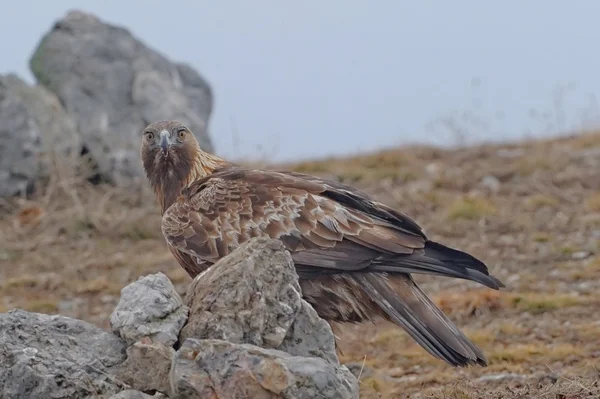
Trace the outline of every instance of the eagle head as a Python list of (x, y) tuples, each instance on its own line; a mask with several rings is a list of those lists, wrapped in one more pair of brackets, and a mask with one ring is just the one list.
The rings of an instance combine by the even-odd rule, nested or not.
[[(160, 121), (149, 124), (143, 131), (142, 144), (141, 152), (144, 163), (152, 158), (154, 162), (159, 160), (163, 163), (172, 163), (176, 161), (183, 161), (187, 155), (195, 155), (198, 149), (198, 143), (194, 136), (187, 126), (180, 122), (172, 120)], [(145, 160), (144, 157), (150, 157)]]
[(198, 142), (188, 127), (179, 121), (171, 120), (150, 123), (143, 131), (141, 141), (141, 158), (146, 175), (152, 186), (164, 196), (171, 194), (164, 191), (178, 191), (190, 180), (190, 176), (196, 167), (198, 157), (200, 150)]
[(202, 151), (196, 138), (187, 126), (177, 120), (164, 120), (151, 123), (142, 131), (141, 146), (141, 158), (146, 175), (151, 184), (164, 211), (175, 199), (182, 189), (196, 180), (210, 174), (217, 168), (230, 163), (212, 154)]

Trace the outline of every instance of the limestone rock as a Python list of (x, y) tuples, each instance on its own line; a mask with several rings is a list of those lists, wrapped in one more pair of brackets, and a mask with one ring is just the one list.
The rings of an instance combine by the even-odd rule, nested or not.
[(297, 399), (358, 398), (358, 382), (346, 367), (334, 365), (320, 358), (292, 356), (282, 351), (261, 348), (247, 344), (234, 344), (220, 340), (200, 340), (191, 338), (186, 341), (177, 353), (170, 374), (173, 398), (200, 399), (292, 398)]
[[(67, 115), (56, 96), (40, 85), (31, 86), (14, 74), (0, 75), (0, 143), (0, 197), (7, 197), (27, 193), (32, 190), (34, 182), (45, 175), (51, 161), (64, 161), (68, 155), (74, 154), (74, 150), (79, 148), (78, 137), (73, 120)], [(51, 160), (51, 155), (58, 155)]]
[(263, 238), (254, 238), (195, 278), (191, 285), (186, 296), (186, 304), (190, 309), (190, 316), (180, 335), (180, 342), (184, 342), (187, 338), (212, 339), (219, 339), (234, 343), (247, 343), (266, 348), (280, 349), (292, 355), (303, 356), (319, 356), (337, 365), (334, 337), (329, 324), (320, 318), (314, 310), (301, 296), (301, 290), (293, 262), (289, 253), (280, 241)]
[(53, 316), (16, 310), (0, 314), (0, 393), (4, 399), (73, 399), (93, 397), (100, 394), (111, 395), (121, 391), (122, 387), (110, 374), (113, 367), (121, 363), (125, 358), (125, 344), (117, 337), (86, 322), (62, 316)]
[(116, 394), (110, 397), (110, 399), (168, 399), (168, 397), (160, 393), (156, 393), (156, 394), (152, 396), (144, 393), (140, 391), (132, 389), (127, 389)]
[(80, 11), (70, 11), (65, 17), (56, 22), (50, 30), (41, 40), (30, 61), (30, 68), (39, 82), (57, 95), (75, 121), (85, 146), (102, 176), (120, 185), (126, 185), (144, 178), (139, 155), (139, 148), (142, 129), (149, 123), (161, 119), (178, 119), (190, 127), (205, 150), (213, 151), (207, 128), (212, 107), (212, 92), (207, 82), (190, 66), (172, 62), (140, 41), (124, 28), (106, 23), (94, 16)]
[(145, 339), (130, 346), (127, 350), (127, 359), (114, 372), (117, 379), (136, 389), (147, 391), (154, 390), (164, 393), (169, 394), (170, 390), (169, 375), (172, 359), (175, 354), (175, 350), (171, 347), (168, 347), (161, 343), (152, 343), (149, 339)]
[(322, 358), (333, 364), (339, 364), (335, 348), (335, 340), (334, 335), (330, 326), (327, 322), (319, 317), (317, 313), (308, 302), (302, 300), (300, 309), (297, 313), (294, 322), (291, 326), (286, 337), (278, 349), (293, 355), (310, 356), (314, 356)]
[[(0, 315), (0, 397), (8, 399), (33, 398), (102, 398), (107, 399), (228, 398), (358, 398), (358, 381), (348, 368), (339, 364), (335, 351), (334, 337), (330, 327), (301, 296), (301, 290), (291, 257), (280, 241), (256, 238), (242, 246), (194, 280), (186, 300), (192, 308), (189, 324), (182, 330), (189, 313), (170, 280), (162, 273), (146, 276), (122, 289), (120, 302), (111, 316), (112, 334), (81, 321), (62, 316), (52, 316), (16, 310)], [(172, 346), (182, 344), (177, 351)]]
[(119, 302), (110, 317), (110, 322), (113, 332), (120, 336), (129, 346), (145, 337), (151, 338), (155, 342), (159, 342), (171, 347), (177, 341), (179, 333), (187, 318), (188, 312), (174, 286), (167, 276), (162, 273), (159, 273), (142, 277), (135, 282), (123, 288)]

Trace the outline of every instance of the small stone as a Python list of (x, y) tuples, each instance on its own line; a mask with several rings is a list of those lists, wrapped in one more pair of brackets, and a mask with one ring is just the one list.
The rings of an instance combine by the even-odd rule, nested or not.
[(156, 392), (153, 396), (149, 395), (137, 390), (133, 389), (127, 389), (116, 394), (110, 397), (110, 399), (169, 399), (166, 395)]
[(571, 258), (575, 260), (582, 260), (587, 258), (591, 255), (589, 252), (585, 251), (578, 251), (573, 253), (572, 252)]
[(588, 292), (596, 288), (596, 284), (594, 282), (586, 281), (585, 281), (578, 284), (577, 285), (577, 290), (581, 292)]
[(425, 172), (431, 177), (437, 177), (440, 175), (441, 169), (440, 165), (436, 163), (430, 163), (425, 166)]
[(490, 175), (489, 175), (487, 176), (486, 176), (481, 180), (480, 185), (488, 190), (492, 193), (496, 193), (500, 190), (501, 186), (501, 183), (499, 179), (494, 176)]
[(526, 378), (524, 375), (513, 373), (501, 373), (497, 374), (490, 374), (482, 376), (478, 378), (477, 379), (478, 382), (495, 382), (509, 380), (523, 380)]
[(177, 340), (182, 327), (187, 320), (188, 310), (184, 305), (180, 296), (167, 276), (163, 272), (143, 277), (125, 287), (121, 291), (121, 297), (110, 318), (110, 322), (113, 332), (125, 340), (129, 346), (145, 337), (149, 337), (155, 342), (159, 342), (172, 347)]

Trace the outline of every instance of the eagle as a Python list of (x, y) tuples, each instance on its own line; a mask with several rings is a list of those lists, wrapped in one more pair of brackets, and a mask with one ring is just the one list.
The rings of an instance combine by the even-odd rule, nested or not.
[(338, 182), (291, 171), (262, 170), (238, 165), (202, 150), (190, 129), (178, 120), (164, 120), (151, 123), (143, 130), (141, 140), (141, 159), (146, 176), (154, 192), (162, 214), (161, 229), (169, 249), (180, 265), (193, 278), (249, 240), (255, 237), (267, 237), (281, 241), (292, 256), (304, 299), (314, 308), (320, 317), (331, 323), (359, 323), (379, 316), (402, 328), (429, 353), (453, 366), (488, 365), (483, 352), (473, 344), (416, 284), (411, 274), (416, 273), (470, 280), (496, 290), (504, 286), (502, 282), (490, 274), (486, 265), (471, 255), (428, 239), (423, 230), (413, 219), (373, 198), (363, 191)]

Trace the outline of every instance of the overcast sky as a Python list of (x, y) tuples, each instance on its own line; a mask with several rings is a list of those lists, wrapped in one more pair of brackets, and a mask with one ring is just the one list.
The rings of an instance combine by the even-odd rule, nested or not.
[[(42, 35), (71, 8), (94, 13), (103, 20), (128, 28), (135, 36), (172, 59), (190, 63), (211, 83), (216, 96), (211, 130), (218, 154), (236, 157), (266, 157), (277, 160), (347, 154), (411, 142), (426, 142), (439, 145), (454, 144), (461, 131), (471, 140), (509, 139), (530, 135), (542, 135), (586, 125), (600, 125), (600, 110), (595, 98), (600, 92), (600, 30), (598, 22), (600, 1), (505, 0), (499, 1), (302, 0), (296, 2), (276, 0), (192, 0), (168, 1), (151, 0), (21, 1), (3, 7), (0, 28), (0, 74), (12, 71), (33, 82), (27, 61)], [(452, 123), (438, 123), (441, 118)]]

